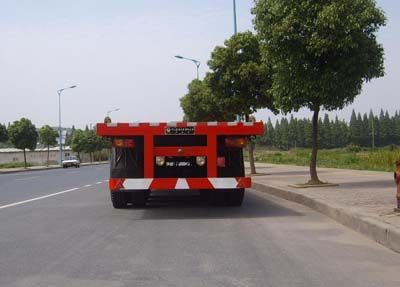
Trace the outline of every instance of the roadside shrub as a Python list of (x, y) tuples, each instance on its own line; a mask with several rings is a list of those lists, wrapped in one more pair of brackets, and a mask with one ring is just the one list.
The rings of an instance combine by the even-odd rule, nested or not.
[(361, 151), (361, 147), (357, 145), (351, 144), (347, 146), (346, 146), (345, 150), (348, 152), (357, 153)]

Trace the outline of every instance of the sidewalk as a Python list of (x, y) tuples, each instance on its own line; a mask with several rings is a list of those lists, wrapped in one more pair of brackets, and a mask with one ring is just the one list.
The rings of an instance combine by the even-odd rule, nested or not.
[[(0, 174), (14, 173), (21, 172), (37, 171), (44, 170), (57, 169), (62, 168), (58, 165), (49, 165), (48, 167), (46, 166), (32, 166), (25, 169), (26, 168), (8, 168), (0, 169)], [(103, 161), (105, 162), (99, 162), (85, 163), (81, 163), (81, 166), (95, 165), (106, 164), (109, 162), (107, 161)]]
[(332, 187), (294, 188), (289, 187), (290, 184), (305, 183), (309, 178), (309, 171), (307, 167), (267, 164), (257, 164), (257, 172), (261, 174), (252, 177), (253, 187), (259, 190), (305, 205), (318, 211), (351, 228), (400, 253), (400, 214), (394, 212), (393, 210), (396, 205), (396, 189), (392, 173), (322, 168), (318, 169), (320, 180), (339, 185)]

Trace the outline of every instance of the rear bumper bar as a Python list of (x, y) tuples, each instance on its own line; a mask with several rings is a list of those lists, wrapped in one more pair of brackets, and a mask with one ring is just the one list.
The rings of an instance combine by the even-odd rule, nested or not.
[(109, 185), (110, 191), (129, 190), (187, 190), (194, 189), (192, 190), (207, 189), (226, 189), (251, 188), (251, 177), (232, 177), (230, 178), (124, 178), (110, 178)]

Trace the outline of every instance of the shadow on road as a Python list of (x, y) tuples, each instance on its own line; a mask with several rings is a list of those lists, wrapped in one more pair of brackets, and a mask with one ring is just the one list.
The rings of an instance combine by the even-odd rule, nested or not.
[[(221, 206), (217, 207), (211, 206), (207, 201), (202, 201), (198, 195), (186, 195), (152, 196), (149, 201), (146, 207), (142, 209), (143, 212), (140, 220), (153, 220), (202, 219), (218, 219), (241, 218), (283, 217), (284, 216), (302, 216), (302, 214), (291, 210), (274, 203), (248, 190), (242, 207), (229, 207)], [(126, 211), (132, 211), (131, 208)]]

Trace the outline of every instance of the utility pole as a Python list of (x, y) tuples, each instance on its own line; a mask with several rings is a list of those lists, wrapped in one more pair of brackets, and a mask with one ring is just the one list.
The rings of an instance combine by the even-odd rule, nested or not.
[(236, 12), (236, 0), (233, 0), (233, 9), (234, 25), (234, 33), (236, 36), (237, 32), (237, 27)]
[(62, 167), (62, 156), (63, 152), (62, 147), (62, 136), (61, 119), (61, 94), (64, 90), (69, 89), (76, 88), (76, 85), (75, 85), (57, 90), (57, 92), (59, 100), (59, 134), (60, 148), (59, 146), (60, 154), (60, 164)]

